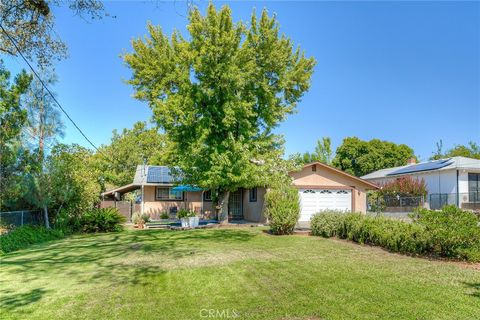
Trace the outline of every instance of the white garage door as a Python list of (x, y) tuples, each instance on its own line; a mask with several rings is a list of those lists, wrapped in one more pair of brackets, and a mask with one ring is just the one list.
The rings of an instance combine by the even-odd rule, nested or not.
[(352, 195), (351, 190), (312, 189), (300, 189), (299, 191), (301, 208), (301, 213), (299, 221), (310, 221), (310, 218), (315, 214), (323, 210), (332, 210), (351, 211)]

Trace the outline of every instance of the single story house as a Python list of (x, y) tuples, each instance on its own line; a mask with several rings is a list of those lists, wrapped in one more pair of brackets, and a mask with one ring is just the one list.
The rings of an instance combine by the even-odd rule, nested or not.
[[(301, 216), (299, 221), (309, 221), (312, 215), (322, 210), (331, 209), (350, 211), (366, 212), (366, 190), (378, 188), (375, 184), (346, 173), (338, 169), (322, 163), (314, 162), (304, 166), (301, 170), (289, 173), (292, 178), (294, 186), (298, 189), (301, 207)], [(140, 211), (157, 216), (163, 213), (174, 214), (181, 208), (187, 208), (196, 212), (204, 218), (214, 218), (214, 209), (212, 205), (211, 193), (207, 190), (202, 190), (187, 186), (177, 186), (167, 166), (157, 166), (139, 165), (137, 169), (132, 183), (106, 192), (102, 193), (104, 200), (112, 199), (116, 201), (120, 200), (122, 194), (136, 190), (140, 190)], [(264, 222), (264, 196), (267, 188), (259, 187), (250, 189), (240, 189), (230, 194), (229, 203), (229, 219), (242, 219), (254, 222)]]
[(406, 176), (410, 176), (416, 179), (424, 179), (428, 192), (425, 205), (432, 209), (438, 209), (447, 204), (453, 204), (459, 207), (467, 209), (476, 209), (480, 204), (480, 160), (476, 159), (458, 156), (450, 158), (417, 163), (413, 160), (409, 161), (408, 165), (378, 170), (361, 177), (363, 179), (380, 186), (385, 183)]

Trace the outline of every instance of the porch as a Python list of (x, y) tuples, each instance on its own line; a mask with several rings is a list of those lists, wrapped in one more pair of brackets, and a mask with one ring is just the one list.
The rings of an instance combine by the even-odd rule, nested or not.
[[(167, 218), (171, 220), (177, 219), (177, 212), (182, 209), (186, 209), (194, 212), (199, 216), (201, 220), (215, 220), (217, 219), (209, 191), (187, 186), (159, 185), (142, 185), (129, 185), (111, 190), (102, 194), (101, 207), (116, 207), (126, 218), (130, 223), (134, 212), (147, 213), (153, 221), (162, 220), (162, 218)], [(229, 220), (241, 220), (245, 218), (243, 214), (243, 190), (241, 189), (231, 193), (229, 199)], [(134, 192), (133, 200), (125, 200), (125, 194)]]

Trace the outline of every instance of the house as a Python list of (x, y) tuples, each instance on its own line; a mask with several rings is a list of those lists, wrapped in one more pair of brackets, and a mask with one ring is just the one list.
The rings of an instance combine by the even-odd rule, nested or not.
[(438, 209), (447, 204), (453, 204), (461, 208), (470, 209), (476, 209), (480, 204), (480, 160), (458, 156), (446, 159), (417, 163), (412, 159), (407, 165), (379, 170), (360, 177), (370, 182), (381, 185), (389, 181), (403, 177), (410, 176), (416, 179), (424, 179), (428, 192), (426, 199), (426, 206), (432, 209)]
[[(309, 221), (312, 215), (322, 210), (331, 209), (350, 211), (366, 212), (366, 190), (378, 188), (375, 184), (351, 175), (340, 170), (322, 163), (314, 162), (304, 166), (301, 170), (288, 173), (292, 178), (293, 184), (299, 191), (301, 210), (300, 221)], [(162, 166), (155, 166), (139, 165), (137, 169), (132, 183), (106, 192), (102, 193), (104, 200), (112, 199), (116, 201), (120, 200), (122, 195), (135, 190), (139, 190), (140, 211), (147, 213), (154, 216), (158, 216), (162, 213), (175, 214), (177, 210), (185, 208), (193, 210), (205, 218), (215, 218), (210, 191), (200, 189), (190, 186), (179, 186), (175, 181), (168, 167)], [(259, 187), (250, 189), (240, 189), (230, 194), (229, 203), (229, 219), (241, 219), (254, 222), (261, 222), (265, 220), (263, 212), (264, 208), (264, 196), (267, 188)]]

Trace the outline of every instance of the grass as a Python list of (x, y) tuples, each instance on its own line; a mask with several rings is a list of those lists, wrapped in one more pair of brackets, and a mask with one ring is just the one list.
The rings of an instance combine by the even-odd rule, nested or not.
[(260, 319), (385, 319), (480, 319), (480, 271), (460, 264), (428, 260), (389, 253), (378, 248), (364, 247), (343, 241), (313, 237), (268, 235), (258, 228), (218, 229), (175, 232), (164, 230), (136, 231), (76, 236), (53, 242), (33, 246), (28, 249), (9, 254), (1, 258), (0, 279), (0, 319), (207, 319), (211, 308), (217, 318)]

